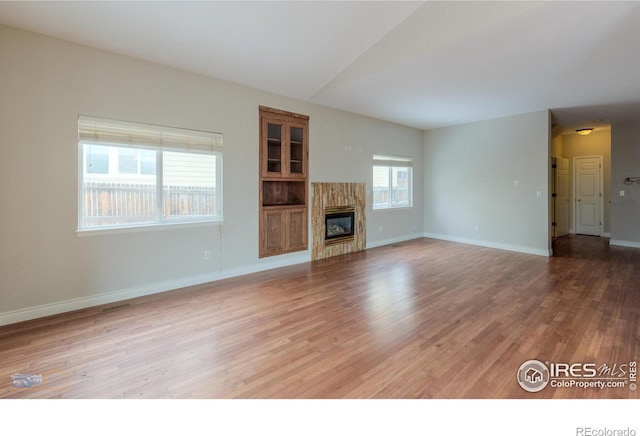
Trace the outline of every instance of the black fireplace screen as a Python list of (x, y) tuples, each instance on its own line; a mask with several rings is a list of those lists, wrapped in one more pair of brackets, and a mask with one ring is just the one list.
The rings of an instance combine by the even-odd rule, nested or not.
[(325, 227), (326, 231), (325, 236), (325, 240), (329, 240), (337, 238), (349, 237), (354, 235), (355, 227), (355, 213), (352, 211), (348, 212), (325, 213)]

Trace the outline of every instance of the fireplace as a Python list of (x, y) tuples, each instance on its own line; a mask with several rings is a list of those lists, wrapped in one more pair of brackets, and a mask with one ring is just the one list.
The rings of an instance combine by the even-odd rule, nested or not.
[(355, 233), (355, 206), (334, 206), (334, 207), (325, 207), (325, 244), (330, 244), (344, 242), (353, 241)]
[[(366, 248), (366, 183), (311, 183), (312, 191), (311, 200), (312, 238), (312, 260), (321, 260), (363, 250)], [(331, 218), (333, 213), (350, 213), (346, 218), (350, 218), (353, 212), (351, 229), (347, 223), (334, 223), (329, 219), (330, 234), (327, 234), (327, 215)], [(336, 225), (346, 231), (342, 233), (339, 229), (330, 227), (332, 225)], [(345, 218), (345, 216), (338, 216), (334, 218)], [(353, 234), (347, 236), (348, 232)]]

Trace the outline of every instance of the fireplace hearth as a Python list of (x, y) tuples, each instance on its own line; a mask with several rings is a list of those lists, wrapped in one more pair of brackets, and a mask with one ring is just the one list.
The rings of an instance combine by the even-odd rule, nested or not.
[(353, 241), (355, 233), (355, 206), (335, 206), (325, 208), (325, 244), (330, 244)]

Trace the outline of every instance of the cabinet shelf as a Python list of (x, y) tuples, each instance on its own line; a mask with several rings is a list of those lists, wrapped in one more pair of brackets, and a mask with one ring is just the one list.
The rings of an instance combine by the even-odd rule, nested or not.
[(306, 182), (288, 181), (262, 181), (262, 206), (273, 206), (306, 205)]
[(268, 211), (268, 210), (272, 211), (279, 210), (301, 209), (305, 209), (306, 205), (293, 204), (291, 205), (264, 205), (262, 206), (263, 210)]

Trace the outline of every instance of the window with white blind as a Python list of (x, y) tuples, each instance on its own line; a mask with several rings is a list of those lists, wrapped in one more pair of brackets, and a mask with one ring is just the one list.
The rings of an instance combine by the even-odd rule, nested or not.
[(410, 158), (374, 155), (373, 160), (373, 209), (386, 209), (412, 206), (412, 172), (413, 160)]
[(218, 133), (197, 131), (79, 116), (78, 121), (79, 161), (79, 231), (120, 228), (190, 222), (222, 221), (222, 135)]

